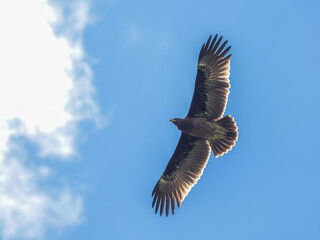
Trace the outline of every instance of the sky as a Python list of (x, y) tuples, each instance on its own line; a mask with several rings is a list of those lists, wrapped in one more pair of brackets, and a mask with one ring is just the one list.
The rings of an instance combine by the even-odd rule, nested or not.
[[(15, 0), (0, 2), (0, 27), (2, 31), (0, 45), (0, 155), (0, 239), (31, 239), (62, 240), (79, 239), (169, 239), (268, 240), (320, 239), (320, 160), (318, 152), (320, 112), (320, 1), (179, 1), (85, 0), (57, 1), (35, 0), (27, 1)], [(151, 193), (173, 152), (181, 134), (168, 119), (186, 116), (192, 98), (198, 55), (202, 45), (210, 35), (218, 33), (232, 46), (230, 78), (231, 87), (226, 112), (235, 118), (239, 131), (238, 142), (229, 153), (216, 159), (212, 154), (200, 180), (192, 189), (174, 216), (162, 217), (153, 213)]]

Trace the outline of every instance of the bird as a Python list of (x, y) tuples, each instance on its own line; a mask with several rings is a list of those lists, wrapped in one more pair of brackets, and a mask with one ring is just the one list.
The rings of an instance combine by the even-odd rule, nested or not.
[(228, 41), (224, 41), (220, 46), (223, 37), (216, 34), (212, 39), (212, 35), (208, 38), (207, 42), (203, 44), (199, 54), (197, 66), (197, 72), (192, 100), (189, 110), (185, 118), (174, 118), (170, 120), (181, 132), (181, 135), (175, 150), (159, 180), (157, 182), (152, 192), (152, 208), (155, 207), (155, 214), (159, 211), (161, 217), (165, 209), (166, 216), (169, 216), (170, 208), (173, 216), (175, 213), (175, 209), (176, 203), (179, 209), (182, 202), (188, 194), (191, 189), (199, 180), (210, 157), (211, 150), (216, 158), (231, 150), (238, 138), (238, 129), (233, 117), (227, 115), (223, 117), (228, 99), (230, 85), (229, 81), (230, 61), (232, 54), (227, 55), (231, 47), (226, 47)]

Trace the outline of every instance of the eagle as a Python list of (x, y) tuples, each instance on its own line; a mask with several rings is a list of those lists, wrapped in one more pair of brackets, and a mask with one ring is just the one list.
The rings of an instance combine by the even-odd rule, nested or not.
[(152, 204), (152, 209), (155, 205), (155, 214), (157, 214), (160, 206), (160, 216), (162, 216), (165, 207), (166, 216), (168, 216), (171, 206), (172, 216), (175, 212), (175, 203), (180, 208), (182, 202), (192, 188), (200, 178), (209, 159), (211, 150), (215, 157), (221, 156), (233, 148), (238, 137), (238, 133), (236, 123), (230, 115), (223, 116), (227, 103), (230, 85), (229, 82), (229, 75), (231, 54), (227, 55), (231, 47), (226, 47), (228, 40), (221, 44), (222, 38), (216, 34), (213, 38), (210, 36), (206, 43), (204, 43), (200, 51), (197, 67), (197, 72), (194, 91), (190, 107), (187, 115), (184, 119), (174, 118), (170, 120), (181, 132), (181, 136), (174, 152), (163, 173), (153, 189), (152, 195), (153, 199)]

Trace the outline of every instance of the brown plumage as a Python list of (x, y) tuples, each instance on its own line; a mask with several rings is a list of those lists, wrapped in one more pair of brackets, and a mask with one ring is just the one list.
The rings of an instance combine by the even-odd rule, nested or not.
[(227, 41), (220, 45), (222, 38), (215, 35), (215, 37), (210, 36), (207, 42), (202, 47), (199, 56), (197, 73), (194, 92), (190, 108), (186, 118), (182, 119), (176, 118), (171, 120), (182, 133), (177, 146), (164, 172), (158, 181), (152, 193), (153, 198), (152, 207), (155, 207), (155, 213), (157, 213), (160, 206), (160, 217), (165, 209), (167, 217), (171, 206), (172, 215), (174, 214), (176, 202), (179, 209), (182, 202), (192, 188), (200, 178), (210, 156), (210, 148), (216, 157), (221, 156), (230, 150), (234, 146), (238, 136), (236, 124), (232, 117), (228, 115), (222, 118), (226, 107), (230, 87), (229, 80), (229, 74), (231, 54), (225, 57), (231, 47), (225, 48)]

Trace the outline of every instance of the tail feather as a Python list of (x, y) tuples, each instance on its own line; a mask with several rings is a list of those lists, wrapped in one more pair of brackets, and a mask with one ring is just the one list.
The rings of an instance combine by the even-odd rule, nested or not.
[(238, 133), (236, 123), (233, 118), (229, 115), (227, 115), (216, 122), (218, 125), (224, 128), (229, 131), (226, 134), (225, 138), (221, 139), (217, 139), (211, 140), (209, 141), (210, 145), (215, 157), (221, 156), (225, 153), (226, 153), (230, 150), (231, 150), (237, 140), (238, 136)]

